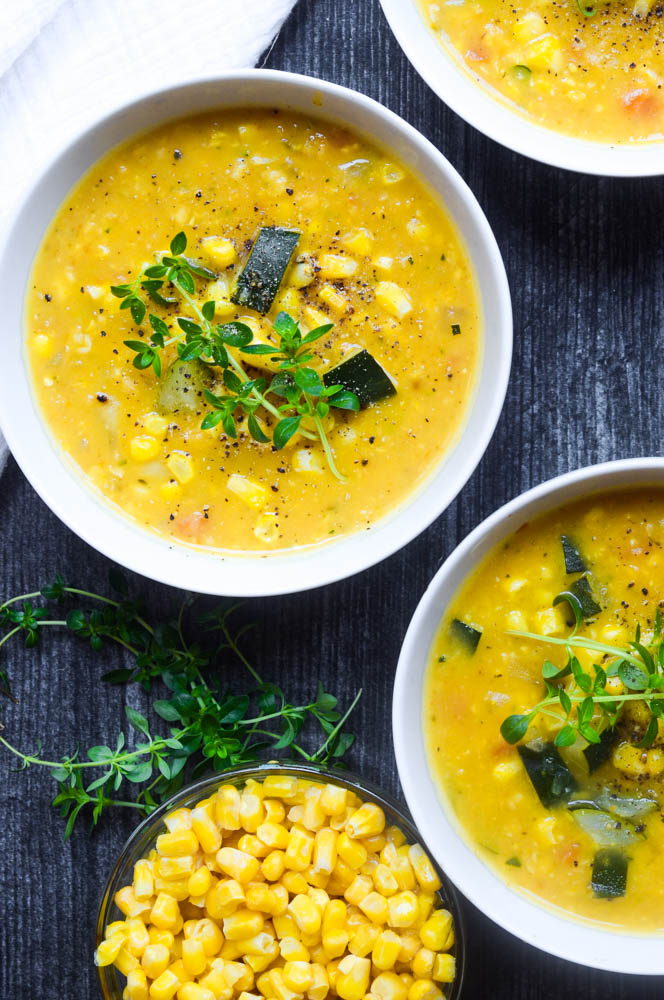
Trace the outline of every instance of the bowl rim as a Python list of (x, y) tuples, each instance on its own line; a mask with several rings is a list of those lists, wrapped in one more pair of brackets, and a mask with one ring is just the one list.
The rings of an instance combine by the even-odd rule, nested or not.
[(415, 712), (421, 718), (424, 680), (435, 635), (449, 600), (484, 557), (528, 519), (565, 503), (601, 492), (656, 484), (664, 487), (664, 458), (647, 457), (617, 460), (577, 469), (544, 482), (512, 499), (483, 520), (452, 552), (435, 575), (416, 608), (402, 645), (395, 678), (392, 714), (395, 756), (405, 799), (426, 844), (457, 888), (487, 917), (522, 941), (559, 958), (604, 971), (646, 975), (664, 975), (664, 952), (656, 947), (662, 936), (604, 929), (541, 903), (507, 884), (475, 853), (428, 767), (421, 721), (415, 739), (412, 734)]
[[(25, 362), (11, 357), (0, 370), (0, 425), (17, 462), (37, 493), (67, 526), (97, 550), (131, 570), (165, 584), (216, 595), (265, 596), (299, 592), (332, 583), (365, 570), (398, 551), (428, 527), (448, 507), (477, 467), (494, 433), (503, 406), (511, 365), (513, 331), (510, 293), (502, 257), (489, 223), (473, 193), (443, 154), (405, 120), (365, 95), (313, 77), (273, 70), (253, 69), (232, 71), (150, 89), (117, 106), (86, 125), (44, 164), (19, 203), (5, 233), (4, 247), (0, 247), (0, 273), (9, 275), (14, 267), (22, 282), (28, 280), (22, 262), (16, 265), (10, 248), (24, 218), (58, 180), (57, 170), (72, 171), (71, 159), (102, 140), (106, 151), (118, 143), (102, 138), (130, 113), (158, 104), (155, 123), (179, 117), (184, 112), (162, 111), (174, 99), (195, 101), (189, 113), (214, 107), (203, 99), (212, 87), (223, 87), (217, 107), (247, 106), (246, 92), (250, 86), (271, 92), (260, 100), (270, 104), (272, 92), (286, 108), (306, 99), (313, 115), (343, 122), (385, 147), (381, 134), (388, 133), (414, 160), (424, 164), (435, 182), (422, 178), (442, 198), (474, 265), (480, 306), (492, 305), (491, 335), (496, 364), (492, 366), (492, 381), (479, 408), (477, 394), (466, 412), (466, 426), (414, 494), (366, 531), (354, 532), (333, 542), (270, 554), (197, 549), (169, 540), (138, 525), (97, 496), (78, 471), (71, 469), (37, 409), (30, 386), (31, 403), (21, 403), (19, 423), (12, 395), (24, 394), (28, 375)], [(485, 376), (488, 321), (484, 307), (484, 361), (478, 372), (476, 386)], [(18, 351), (24, 342), (12, 327), (6, 339)], [(463, 438), (474, 415), (479, 426), (468, 441)], [(458, 467), (443, 482), (441, 470), (453, 460)], [(40, 222), (38, 245), (51, 218)], [(96, 155), (76, 172), (79, 178), (96, 159)], [(227, 97), (231, 84), (239, 96)], [(126, 128), (125, 139), (137, 130)], [(369, 119), (375, 132), (363, 124)], [(480, 260), (482, 276), (476, 271)]]
[[(154, 838), (164, 816), (183, 801), (203, 797), (213, 788), (227, 783), (240, 784), (252, 778), (259, 781), (270, 775), (286, 774), (312, 780), (328, 780), (358, 793), (363, 800), (376, 802), (405, 832), (410, 843), (423, 842), (407, 809), (374, 783), (349, 770), (308, 763), (295, 763), (271, 761), (244, 765), (227, 771), (214, 773), (185, 786), (163, 803), (140, 823), (125, 841), (100, 897), (95, 928), (95, 949), (103, 938), (103, 931), (109, 920), (109, 912), (114, 907), (113, 894), (124, 870), (131, 862), (134, 849), (144, 850), (145, 843)], [(440, 894), (445, 904), (452, 914), (455, 937), (456, 972), (453, 987), (445, 996), (450, 1000), (459, 1000), (462, 992), (466, 966), (467, 934), (464, 913), (456, 888), (432, 858), (434, 865), (442, 883)], [(120, 993), (112, 992), (109, 967), (98, 967), (99, 984), (104, 1000), (120, 1000)]]
[(383, 12), (398, 42), (410, 63), (439, 98), (464, 120), (484, 134), (507, 148), (547, 165), (590, 175), (623, 177), (656, 176), (664, 174), (664, 140), (639, 143), (611, 143), (577, 138), (540, 125), (506, 100), (492, 94), (487, 84), (475, 78), (469, 69), (440, 43), (426, 23), (418, 7), (418, 0), (380, 0)]

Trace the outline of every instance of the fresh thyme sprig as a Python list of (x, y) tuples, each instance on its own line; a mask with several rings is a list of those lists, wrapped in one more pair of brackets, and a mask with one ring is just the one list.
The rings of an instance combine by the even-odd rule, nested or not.
[[(0, 640), (0, 650), (16, 634), (23, 634), (26, 646), (34, 648), (47, 626), (63, 626), (87, 641), (95, 652), (103, 650), (105, 642), (117, 643), (130, 654), (129, 666), (103, 674), (102, 680), (115, 684), (139, 683), (148, 694), (157, 682), (167, 695), (152, 702), (152, 711), (171, 726), (165, 735), (153, 732), (147, 718), (126, 704), (127, 720), (139, 739), (131, 748), (122, 730), (109, 744), (91, 746), (84, 755), (78, 750), (55, 761), (43, 758), (41, 744), (35, 753), (24, 753), (0, 734), (0, 745), (19, 759), (21, 769), (31, 766), (47, 767), (59, 788), (53, 804), (66, 820), (65, 838), (69, 837), (80, 812), (89, 806), (93, 827), (108, 807), (133, 808), (145, 816), (182, 786), (185, 774), (192, 779), (207, 771), (219, 772), (278, 753), (293, 754), (311, 763), (339, 762), (355, 739), (344, 727), (361, 696), (360, 690), (344, 713), (337, 708), (337, 699), (319, 684), (315, 697), (301, 705), (290, 704), (280, 686), (262, 679), (238, 645), (246, 629), (234, 636), (229, 622), (234, 608), (220, 607), (197, 617), (191, 624), (214, 641), (208, 645), (187, 639), (185, 621), (194, 598), (186, 598), (175, 621), (149, 623), (137, 603), (129, 598), (125, 577), (115, 572), (110, 575), (118, 600), (65, 585), (60, 577), (40, 591), (11, 598), (0, 605), (0, 626), (10, 626)], [(247, 692), (233, 693), (227, 688), (220, 670), (229, 654), (242, 664), (253, 680)], [(51, 605), (75, 598), (101, 603), (101, 608), (75, 607), (63, 616), (53, 612)], [(5, 694), (11, 696), (6, 671), (1, 676)], [(34, 604), (42, 598), (47, 606)]]
[[(327, 387), (309, 363), (314, 359), (309, 347), (332, 330), (333, 324), (325, 324), (305, 334), (301, 333), (298, 323), (286, 313), (279, 313), (273, 325), (279, 340), (278, 345), (253, 343), (253, 332), (248, 325), (237, 321), (215, 325), (216, 303), (211, 299), (200, 306), (195, 297), (196, 279), (215, 280), (215, 274), (183, 254), (187, 246), (186, 234), (179, 232), (171, 242), (169, 255), (162, 255), (160, 263), (144, 268), (132, 282), (111, 287), (112, 294), (121, 300), (120, 309), (129, 309), (136, 325), (140, 326), (147, 313), (151, 328), (150, 340), (125, 340), (125, 345), (135, 352), (133, 365), (142, 370), (152, 367), (158, 378), (163, 373), (162, 352), (174, 343), (181, 361), (200, 360), (209, 365), (219, 367), (225, 392), (221, 395), (205, 390), (205, 399), (212, 409), (203, 419), (202, 428), (211, 428), (220, 423), (228, 437), (237, 437), (236, 415), (246, 415), (249, 434), (258, 443), (269, 443), (267, 429), (258, 419), (257, 411), (262, 408), (276, 420), (271, 442), (276, 449), (282, 449), (296, 432), (310, 440), (320, 440), (330, 469), (337, 478), (344, 480), (336, 465), (323, 423), (331, 407), (354, 411), (359, 409), (358, 396), (339, 385)], [(164, 319), (149, 311), (143, 293), (163, 307), (168, 307), (177, 301), (162, 294), (167, 283), (178, 291), (196, 318), (181, 316), (176, 318), (179, 333), (172, 334)], [(251, 379), (230, 348), (249, 356), (269, 355), (279, 369), (270, 382), (264, 378)], [(274, 403), (269, 395), (279, 397)]]
[[(615, 727), (624, 706), (633, 702), (640, 702), (649, 710), (649, 721), (639, 746), (650, 747), (659, 733), (659, 720), (664, 718), (664, 636), (660, 608), (655, 611), (653, 633), (647, 640), (642, 637), (640, 626), (636, 627), (634, 639), (625, 648), (601, 642), (577, 633), (583, 620), (582, 605), (572, 592), (566, 591), (554, 600), (554, 604), (566, 601), (574, 612), (575, 624), (569, 636), (562, 638), (511, 629), (508, 634), (554, 646), (564, 647), (568, 656), (565, 664), (561, 669), (547, 659), (543, 664), (542, 675), (546, 696), (531, 709), (524, 713), (511, 715), (501, 724), (501, 733), (508, 743), (514, 744), (523, 739), (538, 715), (546, 715), (563, 723), (553, 739), (558, 747), (572, 746), (579, 735), (590, 744), (599, 744), (604, 730)], [(592, 673), (583, 669), (574, 649), (582, 649), (601, 654), (601, 663), (592, 664)], [(606, 689), (611, 687), (610, 677), (620, 681), (619, 691)]]

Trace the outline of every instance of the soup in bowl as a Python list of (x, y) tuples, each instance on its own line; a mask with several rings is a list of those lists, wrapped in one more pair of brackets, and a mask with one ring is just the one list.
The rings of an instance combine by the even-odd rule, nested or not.
[(597, 3), (583, 0), (546, 0), (536, 5), (504, 0), (406, 0), (380, 0), (390, 23), (407, 56), (437, 94), (471, 124), (506, 146), (546, 163), (590, 173), (633, 176), (661, 173), (664, 132), (664, 100), (660, 67), (664, 33), (660, 6), (653, 0)]
[[(59, 206), (31, 264), (24, 313), (24, 364), (14, 338), (3, 423), (13, 449), (32, 481), (44, 483), (43, 456), (27, 446), (19, 408), (36, 407), (40, 447), (59, 458), (58, 482), (45, 486), (48, 499), (71, 518), (74, 492), (77, 530), (100, 548), (113, 543), (112, 556), (162, 580), (166, 563), (170, 583), (236, 593), (301, 589), (363, 568), (425, 526), (450, 500), (487, 444), (503, 399), (510, 357), (509, 303), (502, 265), (486, 222), (468, 190), (433, 147), (379, 105), (335, 87), (276, 73), (249, 72), (147, 98), (104, 123), (63, 155), (26, 204), (33, 244), (36, 205)], [(24, 275), (28, 255), (7, 254), (5, 270)], [(499, 317), (486, 343), (483, 323), (486, 312)], [(444, 466), (448, 473), (442, 498), (432, 485)], [(484, 384), (490, 396), (488, 411), (474, 406)], [(72, 187), (66, 182), (81, 172), (81, 156), (93, 164)], [(327, 555), (346, 542), (355, 557)], [(218, 572), (232, 558), (232, 584)], [(292, 556), (307, 557), (306, 570), (294, 566)], [(472, 438), (471, 456), (462, 453), (462, 441)], [(257, 582), (254, 559), (266, 556)]]
[[(441, 569), (419, 607), (404, 645), (395, 690), (395, 740), (401, 778), (411, 807), (429, 815), (424, 837), (448, 857), (448, 873), (487, 914), (529, 942), (566, 958), (619, 971), (662, 972), (655, 939), (664, 929), (664, 883), (656, 876), (664, 838), (664, 741), (660, 723), (664, 683), (662, 556), (664, 541), (664, 462), (636, 460), (596, 467), (561, 477), (508, 504), (476, 529)], [(405, 739), (419, 708), (420, 740)], [(451, 867), (445, 843), (456, 843), (457, 855)]]

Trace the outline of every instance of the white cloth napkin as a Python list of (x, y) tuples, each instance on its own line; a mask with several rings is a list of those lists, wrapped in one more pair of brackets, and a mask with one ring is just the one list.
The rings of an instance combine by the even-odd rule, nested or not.
[[(275, 36), (296, 0), (33, 0), (0, 0), (0, 231), (2, 235), (12, 206), (49, 156), (81, 128), (115, 106), (152, 87), (177, 83), (229, 69), (253, 66)], [(0, 434), (0, 474), (6, 465), (7, 448)]]

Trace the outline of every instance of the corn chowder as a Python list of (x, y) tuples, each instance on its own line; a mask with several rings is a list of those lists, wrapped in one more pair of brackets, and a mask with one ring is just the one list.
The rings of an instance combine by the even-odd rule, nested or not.
[(660, 608), (664, 606), (664, 493), (656, 488), (591, 497), (529, 522), (494, 550), (467, 582), (448, 609), (435, 642), (426, 681), (425, 726), (429, 760), (441, 790), (473, 848), (502, 879), (540, 902), (608, 927), (640, 931), (664, 930), (664, 880), (660, 872), (664, 847), (664, 741), (659, 720), (664, 708), (664, 648)]
[(659, 0), (618, 0), (602, 4), (591, 0), (538, 0), (536, 4), (503, 0), (422, 0), (424, 18), (445, 45), (451, 44), (475, 77), (543, 126), (580, 138), (615, 143), (660, 139), (664, 136), (664, 35), (663, 8)]
[(27, 351), (39, 407), (57, 442), (102, 495), (141, 525), (177, 541), (220, 549), (270, 551), (320, 542), (368, 528), (408, 497), (455, 441), (468, 410), (481, 355), (479, 303), (469, 259), (446, 212), (417, 178), (389, 155), (342, 128), (282, 111), (223, 111), (177, 121), (130, 140), (97, 163), (67, 199), (48, 232), (35, 263), (26, 305)]
[(259, 782), (250, 779), (242, 790), (228, 783), (191, 809), (181, 808), (168, 814), (152, 851), (134, 865), (133, 882), (116, 892), (115, 903), (122, 917), (108, 925), (95, 955), (98, 966), (114, 965), (126, 979), (125, 1000), (304, 1000), (324, 1000), (329, 995), (351, 1000), (445, 1000), (443, 991), (456, 978), (453, 915), (441, 905), (439, 878), (420, 844), (408, 844), (402, 830), (387, 825), (383, 809), (337, 785), (305, 781), (289, 775), (274, 775)]

